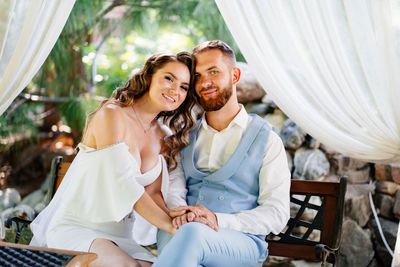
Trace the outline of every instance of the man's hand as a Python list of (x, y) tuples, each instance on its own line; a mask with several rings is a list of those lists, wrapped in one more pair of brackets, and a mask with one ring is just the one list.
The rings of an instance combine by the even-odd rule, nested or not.
[(188, 222), (199, 222), (207, 225), (216, 231), (219, 230), (217, 218), (215, 214), (204, 206), (200, 204), (193, 206), (183, 206), (173, 209), (169, 210), (169, 214), (173, 219), (173, 225), (179, 228), (179, 227)]

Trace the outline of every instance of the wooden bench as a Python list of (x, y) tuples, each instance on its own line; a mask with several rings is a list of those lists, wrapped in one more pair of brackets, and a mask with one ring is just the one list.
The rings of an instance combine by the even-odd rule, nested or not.
[[(265, 239), (269, 244), (269, 255), (311, 260), (318, 261), (322, 261), (322, 265), (327, 261), (335, 264), (339, 248), (343, 216), (344, 199), (346, 190), (347, 181), (346, 177), (342, 177), (339, 182), (326, 182), (295, 180), (291, 181), (290, 199), (291, 203), (298, 207), (298, 211), (294, 216), (290, 218), (284, 231), (276, 236), (271, 234)], [(314, 216), (308, 221), (301, 219), (306, 209), (314, 211)], [(310, 202), (311, 198), (319, 198), (321, 201), (321, 205), (317, 205)], [(303, 227), (304, 234), (300, 234), (296, 233), (296, 227)], [(311, 240), (312, 232), (319, 234), (318, 240)]]
[[(292, 204), (298, 206), (298, 210), (295, 216), (290, 218), (286, 227), (283, 232), (276, 236), (271, 234), (267, 236), (266, 240), (269, 244), (269, 255), (311, 260), (317, 261), (321, 261), (323, 266), (327, 262), (335, 263), (339, 247), (343, 215), (344, 199), (347, 181), (345, 177), (341, 177), (340, 182), (326, 182), (295, 180), (291, 180), (290, 200)], [(52, 166), (52, 180), (50, 184), (51, 195), (54, 195), (69, 167), (71, 163), (62, 161), (62, 157), (59, 156), (53, 159)], [(301, 219), (306, 209), (313, 210), (315, 215), (309, 222)], [(320, 198), (322, 205), (316, 205), (309, 201), (313, 198)], [(311, 239), (312, 233), (317, 231), (321, 237), (316, 241)], [(296, 233), (297, 227), (303, 227), (305, 234), (300, 235)]]

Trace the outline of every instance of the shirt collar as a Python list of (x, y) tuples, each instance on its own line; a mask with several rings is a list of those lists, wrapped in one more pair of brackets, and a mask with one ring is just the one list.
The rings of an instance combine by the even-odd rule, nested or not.
[[(239, 112), (230, 123), (227, 128), (223, 129), (226, 130), (230, 128), (235, 124), (244, 129), (246, 129), (248, 121), (248, 114), (243, 105), (241, 104), (239, 104), (240, 108), (240, 110)], [(205, 130), (212, 130), (217, 131), (207, 124), (207, 121), (205, 116), (206, 112), (204, 112), (202, 116), (201, 125)]]

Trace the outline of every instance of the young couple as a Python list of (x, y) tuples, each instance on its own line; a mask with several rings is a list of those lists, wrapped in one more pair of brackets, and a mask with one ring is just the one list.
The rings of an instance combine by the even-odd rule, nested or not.
[[(286, 224), (289, 217), (289, 197), (290, 177), (284, 148), (281, 141), (264, 120), (257, 116), (248, 115), (243, 106), (238, 103), (236, 89), (241, 73), (237, 67), (234, 53), (228, 45), (221, 41), (209, 41), (196, 46), (192, 53), (159, 53), (150, 57), (141, 71), (133, 75), (125, 87), (117, 89), (109, 100), (103, 102), (97, 110), (89, 115), (79, 151), (55, 196), (45, 210), (40, 213), (31, 226), (34, 236), (31, 244), (63, 249), (95, 252), (99, 257), (89, 266), (152, 266), (193, 266), (261, 266), (268, 254), (267, 244), (264, 240), (266, 234), (280, 232)], [(206, 112), (196, 124), (192, 117), (192, 108), (197, 100)], [(138, 244), (146, 245), (156, 242), (156, 233), (159, 252), (158, 259)]]

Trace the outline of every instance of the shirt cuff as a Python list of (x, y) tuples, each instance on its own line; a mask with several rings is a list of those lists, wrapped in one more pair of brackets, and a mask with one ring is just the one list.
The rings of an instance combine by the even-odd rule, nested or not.
[(217, 217), (218, 225), (221, 228), (229, 228), (229, 229), (241, 231), (240, 227), (240, 223), (237, 217), (233, 214), (219, 213), (215, 213), (216, 217)]

